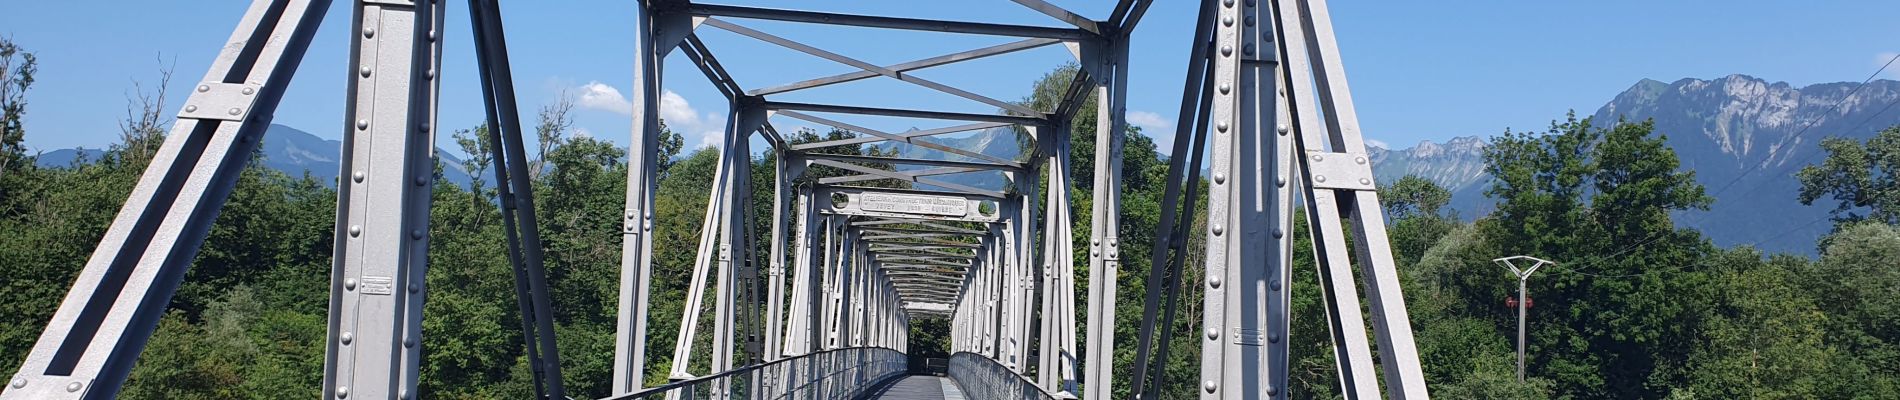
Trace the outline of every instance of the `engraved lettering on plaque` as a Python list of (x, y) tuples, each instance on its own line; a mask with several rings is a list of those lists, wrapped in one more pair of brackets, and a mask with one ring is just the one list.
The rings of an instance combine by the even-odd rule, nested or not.
[(969, 211), (969, 204), (967, 200), (955, 197), (865, 193), (860, 196), (860, 208), (865, 211), (954, 216), (966, 216)]
[(369, 295), (391, 295), (393, 292), (393, 280), (391, 277), (371, 276), (366, 276), (361, 279), (362, 285), (362, 293)]

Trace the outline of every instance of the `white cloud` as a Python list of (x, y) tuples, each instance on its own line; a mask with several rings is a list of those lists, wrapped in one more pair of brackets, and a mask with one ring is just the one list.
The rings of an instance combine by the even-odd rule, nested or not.
[[(659, 106), (660, 117), (670, 129), (682, 135), (689, 146), (697, 147), (702, 146), (720, 147), (723, 143), (724, 117), (715, 113), (702, 113), (695, 109), (684, 97), (670, 90), (663, 90)], [(583, 108), (610, 112), (630, 116), (633, 110), (633, 104), (616, 87), (596, 81), (592, 81), (578, 88), (579, 96), (576, 104)]]
[(1391, 148), (1388, 143), (1377, 139), (1365, 138), (1363, 140), (1365, 145), (1369, 147), (1375, 147), (1387, 149)]
[(661, 118), (671, 130), (680, 134), (689, 146), (720, 148), (723, 144), (725, 118), (719, 114), (708, 112), (703, 114), (694, 108), (685, 98), (670, 90), (663, 90), (659, 109)]
[(1145, 111), (1129, 111), (1126, 116), (1127, 122), (1140, 127), (1151, 136), (1159, 138), (1159, 137), (1172, 136), (1174, 121), (1171, 121), (1156, 113)]
[(615, 87), (596, 81), (592, 81), (579, 87), (580, 94), (577, 101), (578, 105), (583, 108), (607, 111), (624, 115), (631, 115), (633, 106), (627, 98)]

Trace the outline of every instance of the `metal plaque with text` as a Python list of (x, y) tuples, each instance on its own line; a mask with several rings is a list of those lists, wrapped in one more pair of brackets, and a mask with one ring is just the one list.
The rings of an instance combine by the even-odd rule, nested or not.
[(942, 196), (910, 195), (874, 193), (866, 193), (860, 196), (861, 201), (860, 208), (866, 211), (940, 215), (951, 216), (966, 216), (969, 211), (969, 202), (963, 198)]

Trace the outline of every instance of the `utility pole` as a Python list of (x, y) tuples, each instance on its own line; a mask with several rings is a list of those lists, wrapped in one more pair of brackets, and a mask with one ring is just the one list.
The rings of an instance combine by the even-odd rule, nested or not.
[[(1526, 349), (1526, 319), (1528, 305), (1526, 283), (1529, 276), (1536, 270), (1542, 266), (1556, 263), (1529, 256), (1512, 256), (1492, 260), (1496, 263), (1509, 269), (1519, 279), (1518, 298), (1516, 306), (1518, 313), (1517, 357), (1517, 378), (1519, 383), (1523, 383), (1525, 379)], [(1535, 262), (1528, 268), (1520, 269), (1514, 263), (1521, 260)]]

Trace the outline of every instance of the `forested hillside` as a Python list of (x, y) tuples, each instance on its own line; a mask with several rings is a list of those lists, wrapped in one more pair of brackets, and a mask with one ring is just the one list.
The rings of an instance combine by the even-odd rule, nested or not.
[[(1671, 215), (1708, 207), (1713, 200), (1652, 124), (1561, 117), (1547, 132), (1513, 132), (1488, 139), (1483, 170), (1497, 180), (1484, 193), (1499, 205), (1470, 223), (1448, 215), (1448, 191), (1418, 177), (1384, 182), (1381, 194), (1392, 219), (1390, 231), (1426, 376), (1436, 397), (1448, 399), (1706, 398), (1711, 399), (1900, 398), (1900, 209), (1894, 175), (1900, 168), (1900, 129), (1868, 140), (1832, 140), (1827, 158), (1801, 173), (1802, 199), (1826, 206), (1844, 201), (1835, 232), (1819, 241), (1820, 259), (1765, 254), (1750, 247), (1717, 247), (1701, 232), (1676, 228)], [(239, 182), (122, 395), (136, 399), (310, 398), (319, 396), (336, 192), (315, 174), (286, 175), (254, 160)], [(164, 120), (134, 111), (122, 138), (99, 157), (66, 166), (38, 166), (20, 143), (38, 133), (23, 131), (32, 71), (30, 58), (1, 41), (5, 63), (0, 103), (0, 270), (0, 366), (17, 367), (163, 138)], [(423, 399), (524, 398), (530, 391), (488, 159), (476, 156), (454, 165), (477, 179), (467, 184), (436, 180), (424, 326)], [(565, 132), (558, 103), (544, 114), (533, 178), (566, 380), (576, 398), (605, 396), (610, 371), (626, 171), (624, 148)], [(718, 152), (683, 148), (678, 135), (666, 133), (656, 207), (653, 327), (647, 383), (663, 383)], [(1117, 376), (1128, 376), (1166, 165), (1147, 135), (1130, 135), (1124, 155), (1121, 275), (1117, 312)], [(1299, 399), (1338, 398), (1326, 323), (1311, 257), (1296, 256), (1290, 394)], [(1164, 399), (1195, 399), (1199, 357), (1201, 259), (1188, 260)], [(1515, 310), (1505, 305), (1517, 282), (1491, 259), (1520, 253), (1558, 261), (1530, 278), (1529, 380), (1519, 384), (1514, 375)], [(1077, 248), (1086, 248), (1093, 136), (1075, 135)], [(1071, 79), (1072, 67), (1045, 75), (1025, 102), (1046, 107)], [(752, 159), (759, 215), (768, 215), (772, 156)], [(913, 350), (943, 349), (941, 320), (913, 326)], [(483, 126), (456, 133), (463, 154), (483, 154)], [(836, 140), (852, 133), (803, 131), (794, 141)], [(1094, 105), (1075, 120), (1076, 132), (1094, 131)], [(1311, 248), (1305, 235), (1295, 235), (1301, 255)], [(1086, 269), (1086, 252), (1078, 252), (1075, 266)], [(882, 152), (876, 147), (838, 151)]]

